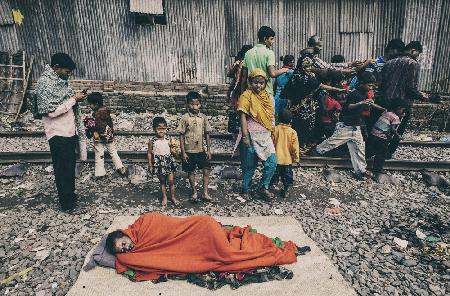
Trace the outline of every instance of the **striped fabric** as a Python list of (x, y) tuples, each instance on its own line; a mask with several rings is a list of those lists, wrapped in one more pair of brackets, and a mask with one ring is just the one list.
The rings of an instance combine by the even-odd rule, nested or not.
[(406, 100), (410, 102), (413, 100), (422, 98), (422, 94), (419, 92), (418, 88), (420, 65), (417, 61), (407, 56), (401, 56), (388, 61), (384, 66), (382, 72), (382, 86), (381, 84), (382, 93), (386, 102), (392, 102), (393, 100), (400, 99)]

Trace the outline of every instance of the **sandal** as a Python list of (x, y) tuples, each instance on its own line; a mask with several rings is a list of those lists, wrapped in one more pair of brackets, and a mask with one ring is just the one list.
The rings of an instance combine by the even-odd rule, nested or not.
[(170, 201), (175, 205), (173, 206), (178, 206), (180, 202), (178, 200), (171, 198)]

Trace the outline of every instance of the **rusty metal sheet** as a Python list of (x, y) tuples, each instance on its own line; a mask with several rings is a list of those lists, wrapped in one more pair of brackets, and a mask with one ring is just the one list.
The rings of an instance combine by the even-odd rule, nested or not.
[(448, 78), (450, 67), (447, 58), (450, 44), (449, 23), (449, 0), (288, 0), (199, 0), (185, 1), (167, 0), (164, 5), (167, 16), (167, 25), (137, 25), (130, 9), (130, 0), (93, 1), (87, 0), (31, 1), (6, 0), (10, 7), (19, 9), (25, 18), (21, 26), (0, 26), (0, 50), (12, 52), (25, 49), (29, 55), (35, 56), (35, 66), (31, 77), (36, 80), (54, 52), (64, 51), (71, 55), (77, 64), (74, 78), (131, 81), (176, 81), (206, 83), (224, 83), (226, 79), (226, 68), (231, 59), (244, 44), (255, 44), (257, 40), (256, 32), (261, 25), (270, 25), (276, 32), (276, 41), (273, 49), (277, 57), (287, 54), (296, 55), (305, 47), (309, 36), (317, 34), (323, 38), (322, 58), (328, 62), (334, 54), (343, 54), (347, 60), (367, 58), (382, 54), (385, 45), (391, 38), (403, 38), (407, 42), (420, 38), (426, 47), (426, 52), (422, 60), (421, 89), (426, 90), (436, 89), (446, 92), (450, 91), (449, 83), (445, 84)]

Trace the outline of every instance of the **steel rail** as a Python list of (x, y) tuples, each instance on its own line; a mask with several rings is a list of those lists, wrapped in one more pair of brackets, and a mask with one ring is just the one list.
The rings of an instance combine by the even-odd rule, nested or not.
[[(401, 146), (422, 147), (435, 147), (450, 148), (450, 142), (430, 141), (414, 141), (407, 140), (399, 142)], [(21, 137), (41, 137), (45, 136), (44, 131), (0, 131), (0, 137), (8, 138)], [(154, 131), (115, 131), (115, 136), (150, 136), (154, 135)], [(228, 133), (211, 133), (210, 136), (214, 139), (225, 139), (232, 140), (233, 138), (232, 134)], [(179, 134), (175, 132), (169, 132), (169, 135), (174, 136), (178, 136)]]
[[(426, 161), (404, 160), (387, 160), (385, 164), (384, 168), (388, 170), (407, 171), (417, 171), (425, 169), (432, 171), (450, 172), (450, 161)], [(34, 163), (38, 164), (45, 163), (51, 163), (51, 155), (49, 151), (30, 151), (28, 152), (0, 152), (0, 164), (12, 164), (20, 162)], [(303, 156), (298, 164), (294, 165), (300, 167), (322, 167), (345, 168), (352, 168), (350, 159), (346, 158), (322, 157)], [(118, 153), (124, 162), (143, 163), (147, 162), (147, 151), (119, 151)], [(238, 164), (240, 160), (236, 157), (232, 158), (229, 153), (215, 153), (212, 157), (212, 163), (217, 164)], [(94, 151), (88, 151), (88, 162), (94, 162)], [(372, 160), (368, 160), (368, 167), (371, 168), (372, 164)], [(108, 153), (106, 156), (107, 161), (110, 161)]]

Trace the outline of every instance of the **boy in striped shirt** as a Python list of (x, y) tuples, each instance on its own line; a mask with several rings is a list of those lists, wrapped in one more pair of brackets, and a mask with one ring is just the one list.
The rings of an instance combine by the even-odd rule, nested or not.
[(385, 160), (386, 160), (389, 142), (394, 138), (400, 138), (400, 136), (397, 132), (397, 129), (401, 122), (401, 119), (404, 115), (408, 103), (399, 99), (391, 103), (389, 110), (382, 114), (374, 125), (368, 140), (368, 156), (375, 156), (373, 164), (373, 173), (377, 175), (382, 173)]

